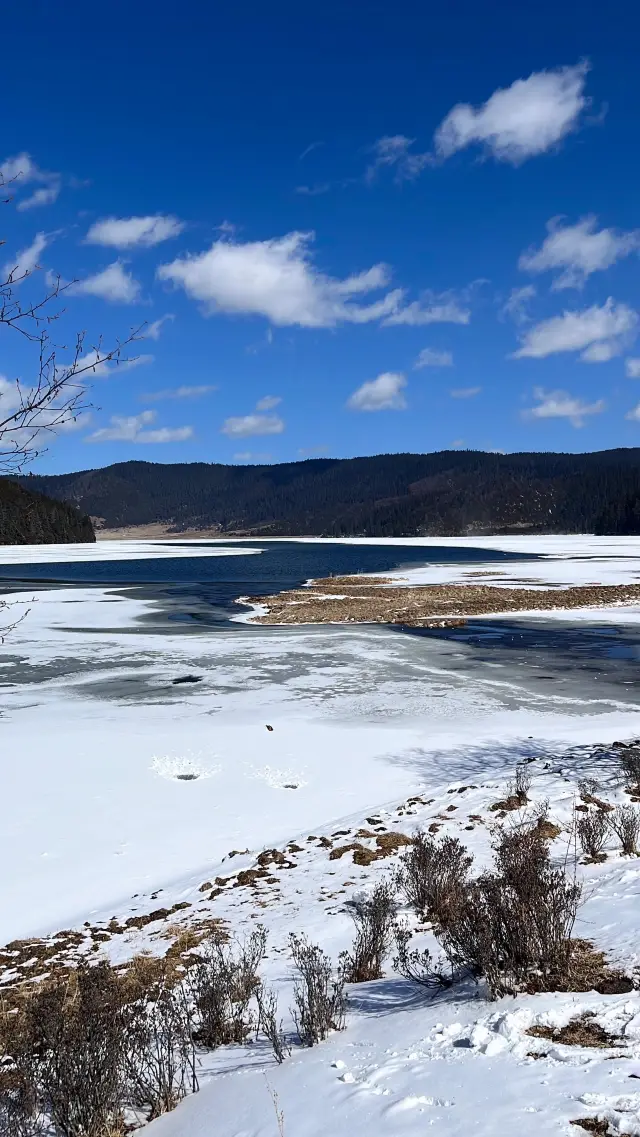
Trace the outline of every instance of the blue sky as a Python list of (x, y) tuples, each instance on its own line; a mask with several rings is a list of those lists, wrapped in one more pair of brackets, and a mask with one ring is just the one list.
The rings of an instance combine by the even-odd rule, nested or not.
[[(86, 329), (86, 351), (101, 336), (106, 347), (145, 321), (147, 337), (127, 353), (139, 358), (91, 377), (91, 411), (53, 440), (34, 468), (44, 473), (87, 468), (124, 460), (246, 462), (466, 447), (501, 450), (586, 450), (640, 444), (640, 324), (638, 315), (640, 78), (635, 54), (640, 18), (632, 3), (538, 3), (534, 7), (463, 0), (439, 10), (418, 1), (336, 0), (300, 5), (281, 0), (228, 5), (112, 0), (111, 4), (26, 0), (3, 17), (3, 76), (11, 110), (3, 120), (0, 165), (16, 178), (14, 200), (3, 212), (3, 263), (42, 266), (22, 287), (25, 298), (41, 289), (46, 272), (73, 281), (56, 334), (62, 343)], [(28, 383), (34, 359), (27, 345), (5, 330), (0, 339), (0, 377)]]

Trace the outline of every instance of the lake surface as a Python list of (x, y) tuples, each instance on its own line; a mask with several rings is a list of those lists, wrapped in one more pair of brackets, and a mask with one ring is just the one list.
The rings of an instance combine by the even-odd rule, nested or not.
[[(260, 596), (298, 587), (311, 578), (364, 573), (383, 574), (391, 570), (425, 564), (496, 563), (535, 558), (494, 550), (463, 548), (404, 546), (350, 545), (327, 541), (312, 543), (247, 541), (233, 542), (233, 548), (260, 549), (242, 556), (187, 557), (100, 561), (98, 544), (95, 561), (0, 565), (0, 588), (15, 589), (25, 582), (31, 587), (38, 582), (44, 587), (66, 584), (131, 587), (134, 596), (157, 600), (168, 620), (216, 627), (240, 611), (235, 600), (240, 596)], [(223, 542), (211, 542), (211, 547), (219, 547)]]

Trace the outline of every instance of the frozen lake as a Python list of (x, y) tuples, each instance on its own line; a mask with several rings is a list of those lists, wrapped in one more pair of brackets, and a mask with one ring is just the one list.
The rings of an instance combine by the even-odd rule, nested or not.
[[(0, 939), (58, 928), (143, 889), (157, 888), (190, 872), (213, 873), (228, 850), (269, 846), (446, 779), (452, 762), (474, 780), (479, 770), (504, 772), (527, 749), (562, 754), (569, 746), (640, 733), (637, 693), (640, 622), (634, 609), (543, 618), (473, 621), (464, 629), (430, 632), (371, 626), (262, 627), (229, 621), (237, 593), (261, 594), (318, 573), (353, 571), (422, 573), (437, 579), (460, 579), (478, 570), (509, 581), (533, 572), (584, 576), (584, 559), (532, 560), (534, 552), (423, 546), (281, 542), (262, 553), (190, 557), (188, 548), (156, 560), (152, 543), (145, 543), (144, 559), (103, 560), (101, 581), (84, 548), (76, 561), (2, 566), (18, 612), (30, 608), (28, 616), (7, 639), (0, 653), (0, 728), (5, 822), (0, 833), (0, 856), (15, 868), (0, 881)], [(589, 561), (589, 577), (624, 571), (603, 546), (599, 562)], [(634, 574), (637, 561), (626, 552), (626, 572)]]

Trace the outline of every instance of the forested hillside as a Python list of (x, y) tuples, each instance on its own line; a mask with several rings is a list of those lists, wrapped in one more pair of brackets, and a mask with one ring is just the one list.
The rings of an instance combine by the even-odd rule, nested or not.
[(54, 500), (30, 488), (24, 488), (15, 482), (2, 478), (0, 482), (0, 544), (26, 544), (88, 542), (95, 542), (95, 536), (90, 519), (76, 507), (59, 500)]
[(144, 462), (119, 463), (101, 469), (54, 476), (27, 475), (21, 484), (70, 503), (91, 515), (98, 525), (110, 528), (160, 522), (177, 532), (187, 529), (214, 529), (224, 533), (276, 535), (309, 534), (341, 536), (455, 535), (498, 532), (640, 532), (640, 449), (621, 449), (587, 454), (444, 452), (429, 454), (397, 454), (349, 459), (319, 459), (281, 465), (233, 466), (200, 463), (167, 465)]

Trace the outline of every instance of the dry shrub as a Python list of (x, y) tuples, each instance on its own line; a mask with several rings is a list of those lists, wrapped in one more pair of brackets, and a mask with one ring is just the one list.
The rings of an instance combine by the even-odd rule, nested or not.
[(195, 1008), (197, 1025), (196, 1038), (204, 1047), (213, 1048), (229, 1043), (244, 1041), (256, 1023), (249, 1005), (259, 985), (257, 970), (265, 954), (266, 930), (259, 924), (244, 941), (229, 945), (222, 944), (217, 937), (209, 940), (202, 946), (202, 952), (189, 972), (189, 982)]
[(16, 1020), (10, 1051), (21, 1085), (26, 1088), (35, 1108), (49, 1116), (57, 1133), (70, 1137), (100, 1137), (121, 1132), (124, 1097), (122, 1070), (125, 1036), (121, 990), (115, 971), (105, 962), (92, 967), (81, 966), (66, 978), (57, 978), (33, 994)]
[(330, 1031), (344, 1029), (345, 1008), (344, 977), (340, 971), (334, 976), (331, 961), (319, 946), (311, 944), (307, 937), (291, 934), (290, 939), (291, 954), (297, 973), (294, 989), (295, 1006), (292, 1011), (299, 1039), (303, 1045), (311, 1046), (325, 1039)]
[(403, 856), (398, 875), (398, 884), (408, 903), (421, 918), (432, 917), (444, 926), (449, 921), (452, 910), (457, 904), (467, 879), (468, 872), (473, 859), (458, 839), (447, 837), (437, 842), (422, 831), (418, 831), (412, 844)]
[(343, 964), (346, 982), (358, 983), (378, 979), (382, 976), (382, 965), (390, 947), (397, 907), (393, 891), (388, 883), (381, 882), (374, 889), (370, 897), (362, 897), (354, 898), (349, 905), (350, 914), (355, 924), (356, 934), (352, 951), (343, 955)]
[(576, 818), (576, 830), (582, 851), (585, 855), (592, 859), (598, 859), (601, 855), (608, 831), (607, 816), (603, 811), (597, 810), (585, 813)]
[(640, 833), (640, 811), (630, 805), (622, 805), (607, 817), (609, 826), (620, 842), (623, 854), (632, 855), (637, 854), (637, 844)]
[(124, 1067), (128, 1090), (127, 1099), (137, 1108), (146, 1110), (148, 1121), (170, 1111), (190, 1092), (196, 1092), (198, 1088), (192, 1014), (184, 986), (162, 977), (147, 988), (144, 996), (125, 1008), (126, 1042), (124, 1056)]
[(581, 893), (580, 886), (561, 869), (552, 867), (546, 842), (535, 824), (501, 834), (494, 850), (495, 870), (483, 874), (464, 888), (459, 902), (451, 909), (448, 921), (438, 936), (453, 968), (467, 970), (477, 977), (484, 976), (491, 998), (525, 989), (533, 983), (538, 990), (553, 990), (568, 973), (571, 954), (571, 937)]
[(640, 748), (631, 747), (620, 752), (619, 760), (621, 769), (627, 788), (632, 791), (637, 791), (640, 787)]
[(502, 811), (507, 812), (520, 809), (528, 803), (528, 794), (531, 787), (531, 775), (525, 765), (520, 765), (515, 768), (514, 778), (507, 784), (507, 797), (489, 806), (491, 811)]
[(394, 969), (406, 978), (422, 987), (432, 991), (441, 990), (451, 986), (453, 982), (453, 973), (446, 974), (442, 966), (436, 965), (428, 949), (410, 951), (409, 946), (411, 938), (411, 932), (407, 927), (398, 925), (395, 929), (395, 937), (397, 953), (393, 961)]
[(285, 1057), (290, 1053), (282, 1027), (282, 1022), (278, 1016), (278, 1002), (276, 992), (262, 984), (256, 989), (256, 997), (258, 1009), (258, 1031), (262, 1033), (271, 1044), (273, 1054), (278, 1064), (282, 1063)]

